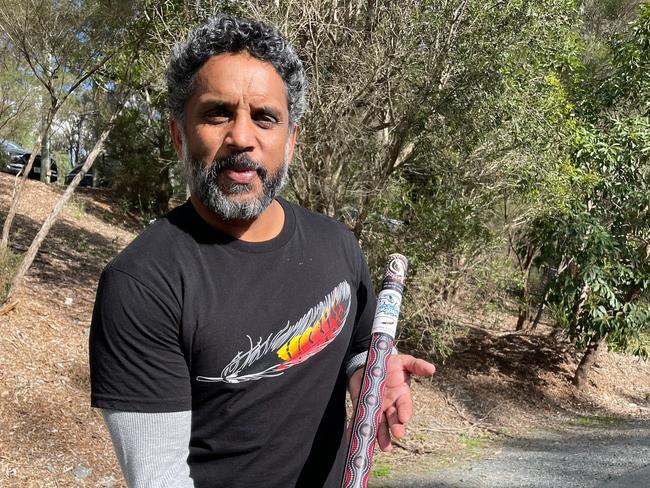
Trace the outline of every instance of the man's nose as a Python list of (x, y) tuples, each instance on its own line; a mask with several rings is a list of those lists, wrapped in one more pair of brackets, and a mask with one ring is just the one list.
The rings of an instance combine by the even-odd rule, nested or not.
[(248, 151), (253, 149), (254, 141), (254, 130), (255, 130), (253, 122), (249, 117), (242, 115), (236, 115), (230, 123), (229, 129), (224, 142), (232, 149), (239, 151)]

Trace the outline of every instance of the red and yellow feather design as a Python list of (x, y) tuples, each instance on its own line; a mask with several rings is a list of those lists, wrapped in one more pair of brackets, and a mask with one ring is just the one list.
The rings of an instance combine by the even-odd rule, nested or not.
[(285, 370), (308, 359), (322, 350), (336, 338), (344, 326), (350, 309), (351, 295), (349, 284), (344, 280), (331, 291), (320, 303), (313, 307), (294, 324), (290, 322), (282, 329), (276, 333), (271, 334), (266, 338), (260, 338), (256, 343), (248, 336), (250, 346), (248, 350), (238, 352), (218, 377), (197, 376), (197, 381), (236, 383), (281, 375)]

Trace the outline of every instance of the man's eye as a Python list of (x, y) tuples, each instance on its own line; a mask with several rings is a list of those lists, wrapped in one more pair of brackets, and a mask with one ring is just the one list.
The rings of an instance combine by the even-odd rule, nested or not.
[(219, 122), (226, 121), (230, 118), (230, 114), (227, 113), (223, 111), (219, 110), (220, 111), (212, 111), (205, 114), (205, 118), (211, 121), (215, 121)]
[(278, 121), (274, 116), (266, 114), (261, 114), (257, 116), (256, 115), (255, 121), (258, 125), (259, 126), (263, 128), (270, 128), (277, 124), (279, 122)]

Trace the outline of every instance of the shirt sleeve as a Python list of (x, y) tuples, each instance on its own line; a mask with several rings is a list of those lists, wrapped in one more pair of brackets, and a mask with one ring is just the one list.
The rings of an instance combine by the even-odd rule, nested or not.
[[(369, 347), (372, 331), (372, 327), (376, 305), (376, 298), (371, 278), (365, 258), (360, 248), (356, 244), (358, 275), (359, 277), (356, 291), (357, 305), (357, 310), (355, 318), (355, 326), (351, 349), (347, 359), (347, 365), (351, 367), (350, 361), (358, 360), (359, 355), (367, 353)], [(349, 375), (355, 371), (350, 372), (348, 367)], [(361, 364), (366, 364), (364, 360)]]
[(107, 409), (136, 412), (170, 412), (191, 410), (191, 389), (188, 369), (181, 345), (180, 330), (180, 312), (173, 299), (153, 290), (126, 272), (108, 266), (100, 278), (90, 331), (89, 344), (91, 380), (91, 406)]
[(107, 410), (101, 410), (109, 431), (116, 455), (129, 488), (193, 488), (194, 484), (190, 476), (190, 470), (187, 462), (191, 429), (191, 411), (160, 413), (125, 412)]

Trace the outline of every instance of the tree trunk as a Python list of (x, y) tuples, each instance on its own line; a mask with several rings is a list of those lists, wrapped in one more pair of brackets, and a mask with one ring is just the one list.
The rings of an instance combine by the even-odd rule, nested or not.
[(44, 240), (66, 204), (71, 197), (74, 191), (92, 165), (103, 147), (103, 145), (111, 130), (117, 117), (121, 112), (121, 108), (115, 112), (92, 150), (87, 157), (81, 169), (71, 182), (61, 197), (56, 203), (27, 250), (16, 274), (12, 280), (11, 286), (6, 297), (5, 301), (9, 302), (12, 296), (21, 285), (23, 280)]
[(531, 246), (527, 246), (527, 254), (524, 262), (522, 271), (524, 279), (520, 296), (520, 301), (518, 309), (518, 320), (516, 326), (517, 331), (523, 330), (525, 323), (529, 318), (530, 303), (529, 289), (531, 270), (536, 249)]
[[(52, 110), (52, 108), (57, 106), (56, 100), (51, 98), (51, 105), (47, 112), (42, 118), (43, 124), (43, 135), (41, 141), (41, 158), (39, 179), (42, 182), (50, 184), (50, 132), (51, 120), (49, 120), (49, 115)], [(49, 66), (49, 72), (54, 74), (54, 56), (50, 53), (48, 53), (47, 58)], [(48, 49), (48, 37), (45, 37), (46, 49)]]
[(159, 172), (157, 180), (157, 186), (155, 194), (155, 211), (158, 215), (166, 213), (169, 209), (169, 201), (172, 195), (173, 189), (170, 180), (170, 170), (168, 165)]
[(578, 389), (582, 389), (586, 383), (589, 371), (596, 361), (605, 338), (597, 336), (590, 340), (582, 359), (577, 368), (574, 376), (572, 382)]
[(74, 140), (73, 150), (74, 152), (74, 158), (73, 156), (74, 161), (71, 165), (71, 168), (78, 164), (80, 159), (81, 151), (82, 136), (83, 124), (83, 119), (80, 115), (77, 120), (76, 127), (76, 137)]
[(546, 298), (544, 298), (540, 303), (538, 307), (538, 309), (535, 316), (530, 328), (531, 330), (535, 330), (539, 324), (543, 312), (545, 307), (546, 302)]
[(591, 288), (589, 284), (585, 282), (582, 287), (580, 294), (577, 298), (574, 304), (573, 309), (573, 318), (574, 324), (578, 324), (582, 310), (583, 306), (587, 299), (591, 290)]
[(545, 293), (540, 303), (536, 314), (531, 326), (531, 330), (535, 330), (537, 327), (540, 321), (548, 299), (550, 291), (550, 287), (551, 286), (547, 285)]
[[(51, 180), (50, 177), (51, 172), (50, 167), (50, 146), (49, 127), (44, 127), (43, 138), (41, 142), (41, 157), (40, 178), (39, 178), (41, 182), (50, 183)], [(48, 124), (46, 120), (44, 120), (44, 124)]]
[(518, 307), (518, 318), (516, 326), (516, 331), (522, 331), (525, 323), (528, 318), (529, 312), (529, 296), (528, 289), (529, 273), (525, 273), (524, 282), (523, 287), (520, 294), (520, 301)]
[[(22, 190), (28, 174), (31, 170), (38, 150), (41, 144), (45, 131), (41, 131), (38, 141), (34, 146), (28, 162), (23, 171), (22, 176), (17, 176), (13, 191), (12, 201), (2, 229), (2, 235), (0, 239), (0, 252), (5, 251), (8, 247), (10, 230), (14, 220)], [(58, 107), (51, 107), (47, 116), (47, 122), (44, 129), (48, 129), (51, 124)]]
[(523, 330), (524, 325), (527, 319), (527, 311), (523, 303), (519, 304), (519, 309), (518, 318), (515, 330), (519, 331)]

